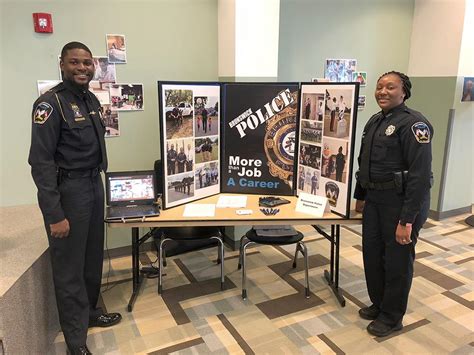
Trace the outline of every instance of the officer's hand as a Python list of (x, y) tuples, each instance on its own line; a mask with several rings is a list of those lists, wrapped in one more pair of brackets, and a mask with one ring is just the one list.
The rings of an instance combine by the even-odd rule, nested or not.
[(50, 224), (50, 228), (51, 236), (55, 238), (63, 238), (68, 236), (69, 234), (70, 228), (69, 223), (67, 219), (66, 219), (54, 224)]
[(362, 213), (364, 208), (365, 202), (364, 200), (356, 200), (356, 202), (355, 211), (359, 213)]
[(412, 224), (408, 223), (407, 222), (406, 226), (403, 226), (399, 224), (397, 225), (396, 234), (396, 240), (399, 244), (404, 245), (409, 244), (412, 242), (411, 237), (412, 228)]

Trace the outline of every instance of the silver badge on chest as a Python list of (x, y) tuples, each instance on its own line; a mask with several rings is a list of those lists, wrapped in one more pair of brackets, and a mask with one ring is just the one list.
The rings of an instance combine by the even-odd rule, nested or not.
[(385, 135), (388, 136), (392, 135), (394, 132), (396, 127), (394, 125), (390, 125), (386, 128), (385, 133)]

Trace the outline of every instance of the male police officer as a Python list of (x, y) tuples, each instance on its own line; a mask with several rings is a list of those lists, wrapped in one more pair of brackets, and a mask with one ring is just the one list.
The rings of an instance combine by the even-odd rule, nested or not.
[(49, 241), (54, 283), (61, 326), (70, 354), (91, 354), (86, 345), (88, 327), (94, 326), (107, 327), (117, 323), (122, 319), (119, 313), (104, 313), (97, 305), (100, 292), (103, 258), (104, 232), (104, 211), (103, 207), (104, 195), (100, 171), (107, 169), (107, 161), (104, 134), (105, 130), (101, 120), (100, 104), (96, 97), (87, 89), (94, 74), (94, 66), (91, 51), (84, 44), (77, 42), (70, 42), (62, 48), (60, 65), (63, 75), (63, 82), (39, 97), (34, 104), (32, 116), (32, 137), (29, 158), (33, 178), (38, 189), (38, 201), (43, 215)]
[(367, 287), (372, 305), (361, 309), (359, 313), (362, 318), (373, 320), (367, 327), (368, 332), (376, 336), (386, 336), (402, 328), (402, 319), (406, 311), (409, 291), (411, 286), (416, 243), (419, 231), (426, 220), (430, 202), (431, 172), (432, 151), (431, 146), (433, 128), (426, 118), (420, 113), (407, 107), (404, 103), (411, 95), (411, 82), (405, 74), (393, 71), (384, 74), (378, 79), (375, 93), (375, 97), (381, 110), (369, 120), (364, 129), (359, 159), (359, 169), (355, 195), (357, 201), (356, 210), (363, 211), (363, 256)]

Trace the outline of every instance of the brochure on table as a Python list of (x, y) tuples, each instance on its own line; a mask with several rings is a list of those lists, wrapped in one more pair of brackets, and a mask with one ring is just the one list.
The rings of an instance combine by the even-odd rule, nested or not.
[(159, 114), (163, 171), (163, 208), (169, 208), (216, 194), (220, 192), (220, 151), (219, 147), (220, 123), (220, 83), (210, 83), (158, 82), (159, 104)]
[(327, 197), (332, 211), (347, 216), (349, 215), (353, 155), (357, 110), (357, 101), (359, 89), (359, 83), (303, 83), (301, 87), (301, 99), (299, 120), (298, 153), (298, 160), (296, 178), (297, 182), (296, 187), (297, 195), (302, 192)]

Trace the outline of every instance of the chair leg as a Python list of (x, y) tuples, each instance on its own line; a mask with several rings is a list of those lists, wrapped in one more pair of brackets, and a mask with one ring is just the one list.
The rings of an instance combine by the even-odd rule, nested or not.
[(242, 261), (242, 250), (245, 238), (246, 239), (247, 239), (245, 235), (241, 237), (240, 241), (239, 252), (239, 256), (238, 267), (239, 271), (241, 269)]
[(170, 240), (171, 239), (165, 238), (161, 240), (159, 247), (159, 272), (158, 289), (158, 293), (161, 294), (162, 294), (162, 273), (164, 265), (164, 251), (163, 246), (165, 241)]
[(300, 241), (301, 242), (298, 242), (299, 247), (300, 245), (301, 251), (304, 257), (305, 277), (305, 285), (306, 283), (305, 290), (305, 297), (308, 298), (310, 297), (309, 283), (308, 262), (308, 254), (307, 249), (304, 243)]
[(224, 274), (224, 245), (223, 241), (221, 237), (212, 237), (209, 239), (216, 239), (218, 242), (218, 259), (220, 259), (221, 279), (221, 290), (224, 290), (224, 283), (225, 279)]
[(300, 250), (300, 246), (298, 242), (296, 245), (296, 247), (293, 263), (292, 267), (295, 268), (297, 267), (297, 261), (298, 251), (302, 251)]
[(246, 250), (249, 245), (256, 244), (253, 242), (249, 241), (242, 245), (242, 254), (241, 252), (242, 263), (241, 268), (242, 266), (242, 297), (245, 301), (247, 298), (246, 279)]

